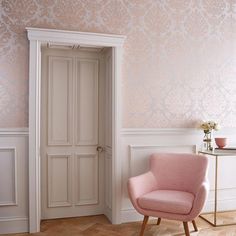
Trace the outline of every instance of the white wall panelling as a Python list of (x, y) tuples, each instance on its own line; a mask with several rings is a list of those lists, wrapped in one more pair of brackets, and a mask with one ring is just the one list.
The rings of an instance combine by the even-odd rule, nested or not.
[(77, 161), (76, 166), (76, 176), (77, 174), (76, 182), (76, 194), (77, 198), (76, 205), (86, 205), (97, 204), (98, 202), (98, 158), (97, 154), (80, 154), (76, 156)]
[(10, 129), (0, 129), (0, 171), (1, 175), (0, 182), (0, 234), (12, 233), (21, 232), (28, 232), (28, 164), (28, 128), (18, 128), (14, 129)]
[[(149, 130), (129, 130), (123, 130), (121, 137), (122, 145), (119, 151), (119, 157), (122, 163), (122, 204), (120, 209), (121, 219), (124, 222), (138, 220), (142, 218), (133, 208), (129, 200), (127, 193), (127, 181), (130, 176), (135, 175), (145, 170), (145, 163), (148, 163), (148, 155), (154, 152), (173, 151), (195, 152), (195, 145), (199, 145), (203, 136), (201, 132), (180, 130), (158, 130), (153, 131)], [(0, 233), (5, 233), (24, 232), (28, 231), (28, 160), (27, 162), (28, 154), (28, 140), (27, 129), (23, 130), (3, 130), (0, 134), (0, 150), (7, 149), (6, 155), (12, 160), (13, 150), (8, 147), (14, 147), (17, 154), (17, 195), (18, 200), (17, 205), (9, 206), (0, 206)], [(236, 163), (235, 157), (224, 157), (219, 160), (219, 183), (220, 187), (219, 196), (219, 207), (221, 210), (236, 209), (236, 174), (234, 170)], [(105, 169), (105, 212), (108, 217), (112, 215), (111, 209), (112, 205), (112, 196), (109, 189), (112, 188), (112, 149), (106, 148), (104, 161)], [(204, 211), (208, 211), (213, 209), (214, 199), (214, 157), (209, 157), (210, 162), (209, 169), (209, 176), (211, 184), (211, 189), (207, 203)], [(236, 135), (232, 132), (227, 131), (226, 135), (230, 140), (230, 145), (235, 146), (232, 140), (236, 140)], [(94, 156), (90, 158), (90, 154), (87, 152), (90, 162), (85, 161), (85, 165), (89, 166), (92, 170)], [(63, 157), (66, 168), (68, 168), (67, 157)], [(11, 170), (14, 169), (14, 162), (7, 162), (7, 165), (11, 164)], [(11, 179), (13, 175), (3, 174)], [(9, 202), (13, 202), (12, 195), (10, 195)], [(223, 130), (220, 135), (225, 136)], [(69, 171), (65, 169), (63, 175)], [(82, 213), (87, 214), (87, 209)], [(73, 168), (77, 168), (76, 163)], [(78, 156), (83, 154), (77, 153)], [(68, 152), (65, 156), (69, 156)], [(75, 155), (75, 159), (79, 158)]]
[(1, 175), (0, 182), (0, 186), (5, 186), (0, 188), (0, 206), (6, 206), (17, 205), (17, 163), (16, 152), (16, 148), (4, 147), (6, 148), (0, 148), (0, 171)]
[[(130, 176), (138, 175), (148, 170), (148, 162), (150, 154), (157, 152), (179, 152), (194, 153), (199, 150), (203, 134), (195, 129), (122, 129), (122, 148), (120, 154), (122, 158), (123, 168), (123, 177), (122, 182), (123, 186), (122, 190), (123, 194), (122, 199), (121, 218), (122, 222), (141, 220), (142, 216), (135, 211), (130, 202), (127, 192), (127, 181)], [(233, 167), (236, 165), (236, 161), (235, 157), (224, 157), (219, 160), (219, 201), (218, 205), (220, 210), (236, 209), (236, 173)], [(209, 157), (209, 177), (211, 185), (209, 196), (204, 209), (204, 212), (212, 211), (214, 203), (214, 161), (213, 157)], [(236, 138), (235, 131), (223, 130), (219, 132), (219, 136), (227, 136), (231, 140), (229, 145), (236, 146), (233, 142)]]
[(48, 207), (70, 206), (72, 205), (72, 176), (71, 178), (72, 172), (72, 156), (59, 154), (59, 155), (53, 154), (55, 155), (48, 155)]
[(172, 153), (181, 153), (185, 152), (190, 153), (196, 153), (196, 145), (183, 145), (167, 146), (169, 145), (164, 146), (154, 145), (150, 146), (146, 145), (129, 145), (130, 151), (129, 164), (130, 168), (129, 175), (130, 177), (139, 175), (148, 171), (149, 167), (149, 161), (148, 161), (151, 154), (156, 152), (163, 153), (167, 152)]

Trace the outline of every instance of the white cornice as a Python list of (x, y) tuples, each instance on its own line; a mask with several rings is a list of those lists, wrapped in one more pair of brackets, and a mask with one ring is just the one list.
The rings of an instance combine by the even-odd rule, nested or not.
[(69, 43), (76, 44), (79, 40), (80, 44), (82, 44), (100, 46), (112, 47), (117, 46), (121, 46), (126, 38), (126, 36), (122, 35), (109, 34), (105, 34), (86, 32), (69, 31), (63, 30), (48, 29), (27, 27), (26, 29), (27, 31), (29, 41), (30, 40), (38, 40), (42, 42), (45, 42), (71, 44)]

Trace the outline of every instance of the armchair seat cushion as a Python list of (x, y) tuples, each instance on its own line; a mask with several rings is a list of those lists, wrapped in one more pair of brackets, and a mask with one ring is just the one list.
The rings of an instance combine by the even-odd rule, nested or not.
[(192, 193), (180, 191), (166, 190), (157, 190), (146, 194), (138, 198), (138, 203), (141, 208), (154, 211), (158, 211), (171, 213), (176, 214), (187, 214), (191, 211), (193, 203), (194, 197)]

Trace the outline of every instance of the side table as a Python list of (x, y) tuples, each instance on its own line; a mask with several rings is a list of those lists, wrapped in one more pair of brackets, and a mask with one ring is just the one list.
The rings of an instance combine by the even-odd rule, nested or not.
[[(236, 224), (236, 222), (232, 223), (222, 224), (217, 224), (217, 214), (220, 213), (218, 210), (217, 206), (218, 202), (218, 164), (218, 159), (219, 157), (230, 156), (236, 156), (236, 150), (228, 150), (220, 149), (216, 149), (212, 151), (199, 151), (198, 154), (201, 154), (210, 156), (215, 158), (215, 172), (214, 174), (215, 178), (214, 201), (214, 212), (212, 212), (214, 217), (213, 220), (213, 222), (208, 219), (204, 217), (204, 214), (201, 214), (200, 217), (201, 218), (206, 221), (210, 224), (215, 227), (219, 226), (234, 225)], [(208, 214), (210, 213), (205, 213)]]

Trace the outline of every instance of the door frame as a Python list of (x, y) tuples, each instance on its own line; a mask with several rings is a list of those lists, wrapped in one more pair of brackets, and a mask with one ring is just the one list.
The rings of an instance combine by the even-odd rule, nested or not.
[(50, 29), (35, 28), (27, 27), (27, 34), (29, 41), (29, 233), (40, 232), (41, 208), (41, 189), (40, 158), (40, 134), (41, 124), (40, 120), (41, 108), (41, 46), (49, 43), (53, 43), (61, 45), (69, 45), (73, 44), (87, 46), (97, 46), (112, 47), (112, 130), (112, 210), (112, 224), (119, 224), (121, 221), (121, 164), (122, 160), (119, 155), (121, 146), (121, 111), (122, 113), (121, 104), (121, 75), (123, 47), (124, 41), (126, 37), (122, 35), (118, 35), (94, 33), (70, 31)]

